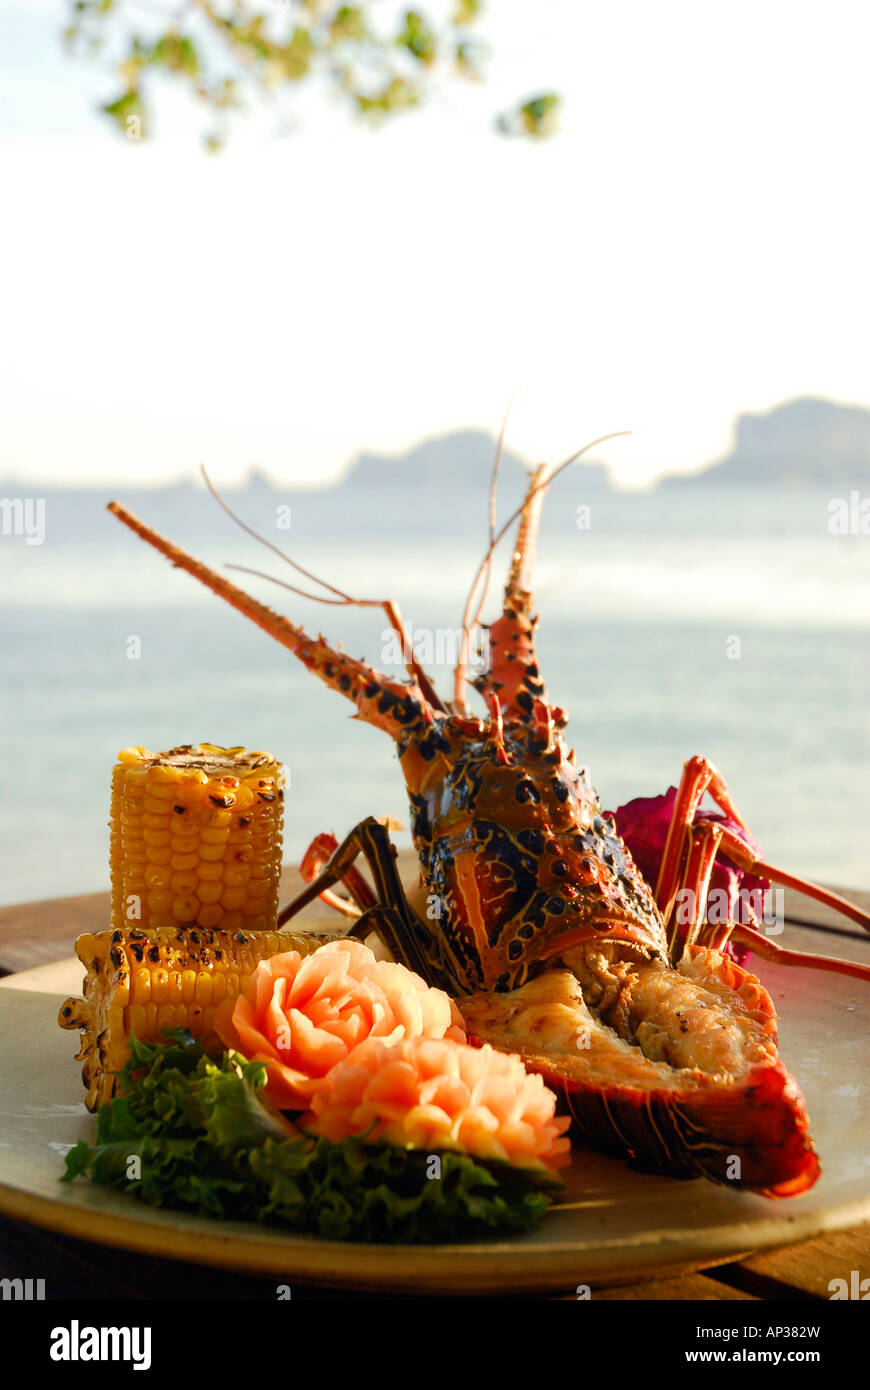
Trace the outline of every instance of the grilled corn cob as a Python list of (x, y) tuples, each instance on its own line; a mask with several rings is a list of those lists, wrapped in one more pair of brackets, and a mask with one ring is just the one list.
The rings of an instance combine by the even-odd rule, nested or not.
[(206, 744), (180, 747), (155, 755), (141, 747), (122, 750), (112, 776), (110, 857), (112, 890), (111, 927), (122, 932), (133, 926), (159, 931), (194, 925), (211, 930), (273, 930), (277, 924), (283, 809), (283, 771), (269, 754)]
[(62, 1028), (82, 1030), (81, 1062), (88, 1109), (94, 1110), (115, 1092), (115, 1074), (126, 1061), (131, 1033), (144, 1042), (158, 1040), (164, 1027), (185, 1026), (211, 1051), (223, 1048), (213, 1029), (214, 1014), (220, 1001), (244, 991), (259, 960), (292, 949), (306, 955), (331, 938), (328, 934), (297, 932), (229, 932), (177, 925), (172, 929), (145, 931), (139, 928), (81, 935), (75, 943), (77, 955), (85, 967), (84, 998), (68, 998), (61, 1007), (57, 1020)]

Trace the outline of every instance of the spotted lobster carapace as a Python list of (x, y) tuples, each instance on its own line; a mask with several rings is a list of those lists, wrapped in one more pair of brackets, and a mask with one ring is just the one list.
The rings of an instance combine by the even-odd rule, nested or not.
[[(757, 920), (711, 924), (706, 901), (717, 855), (740, 870), (788, 884), (830, 904), (870, 930), (870, 917), (830, 892), (762, 863), (718, 771), (701, 756), (687, 761), (674, 801), (654, 888), (647, 883), (563, 735), (568, 716), (548, 699), (536, 662), (531, 576), (541, 503), (556, 470), (542, 466), (533, 473), (522, 507), (491, 541), (464, 615), (462, 647), (451, 702), (443, 703), (409, 646), (396, 604), (380, 603), (403, 643), (409, 679), (391, 678), (289, 622), (158, 535), (115, 502), (109, 507), (128, 527), (291, 650), (315, 675), (355, 704), (358, 716), (394, 738), (409, 797), (420, 879), (407, 892), (400, 881), (386, 825), (370, 817), (338, 844), (330, 835), (317, 836), (302, 864), (309, 885), (281, 914), (282, 924), (318, 895), (350, 917), (355, 937), (376, 932), (396, 958), (458, 999), (470, 1036), (521, 1056), (563, 1094), (581, 1137), (642, 1167), (678, 1176), (703, 1176), (774, 1197), (797, 1195), (811, 1188), (820, 1171), (801, 1092), (777, 1055), (776, 1014), (768, 992), (729, 954), (735, 943), (771, 960), (870, 977), (870, 967), (783, 950), (768, 939)], [(469, 641), (478, 626), (495, 543), (517, 517), (519, 529), (500, 616), (488, 629), (489, 665), (473, 680), (487, 713), (474, 716), (466, 699)], [(324, 586), (329, 604), (361, 603), (341, 591), (303, 570), (307, 579)], [(708, 792), (725, 816), (705, 815), (700, 801)], [(369, 865), (371, 884), (353, 864), (361, 854)]]

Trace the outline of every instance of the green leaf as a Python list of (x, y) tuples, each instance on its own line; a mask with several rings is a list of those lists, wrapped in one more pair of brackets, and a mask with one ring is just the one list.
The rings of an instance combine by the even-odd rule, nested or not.
[(367, 1142), (367, 1135), (337, 1143), (298, 1132), (260, 1100), (267, 1068), (230, 1052), (213, 1061), (185, 1030), (172, 1030), (165, 1043), (141, 1043), (132, 1038), (130, 1059), (118, 1077), (123, 1094), (99, 1108), (94, 1145), (79, 1142), (66, 1156), (64, 1181), (87, 1175), (93, 1182), (121, 1190), (149, 1204), (197, 1211), (216, 1217), (256, 1220), (341, 1240), (430, 1242), (529, 1229), (540, 1220), (552, 1198), (553, 1182), (504, 1164), (484, 1164), (460, 1152), (440, 1154), (440, 1177), (430, 1177), (430, 1154)]
[(458, 26), (467, 25), (473, 22), (480, 14), (482, 7), (480, 0), (457, 0), (452, 19), (452, 23)]
[(437, 42), (435, 31), (419, 11), (408, 10), (404, 17), (404, 26), (396, 40), (398, 45), (406, 49), (422, 64), (429, 65), (434, 62), (437, 52)]
[(144, 112), (139, 92), (136, 88), (130, 88), (114, 101), (103, 105), (101, 109), (108, 115), (113, 118), (121, 130), (128, 135), (132, 132), (139, 134), (144, 134), (145, 127)]
[(560, 98), (554, 94), (546, 94), (533, 99), (521, 106), (519, 112), (525, 132), (537, 138), (555, 133), (558, 125), (558, 114), (560, 107)]
[(330, 37), (332, 41), (337, 42), (344, 40), (361, 41), (365, 39), (367, 34), (367, 29), (363, 12), (359, 6), (342, 6), (338, 7), (330, 26)]
[(375, 116), (385, 114), (413, 106), (419, 101), (419, 91), (410, 83), (399, 77), (392, 79), (379, 93), (373, 96), (356, 92), (355, 98), (359, 111), (363, 114)]
[(481, 76), (479, 64), (479, 45), (468, 41), (462, 41), (456, 45), (454, 59), (457, 72), (466, 79), (479, 80)]
[(308, 74), (316, 51), (314, 41), (309, 30), (298, 26), (294, 31), (289, 43), (284, 47), (281, 64), (285, 74), (290, 80), (299, 80)]

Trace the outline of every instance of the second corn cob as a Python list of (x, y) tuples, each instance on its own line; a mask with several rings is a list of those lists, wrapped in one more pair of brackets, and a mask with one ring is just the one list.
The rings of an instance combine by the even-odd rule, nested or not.
[(214, 1013), (223, 999), (243, 993), (258, 962), (281, 952), (296, 951), (305, 956), (333, 937), (326, 934), (287, 931), (229, 932), (179, 927), (147, 932), (138, 928), (81, 935), (75, 943), (77, 955), (86, 969), (83, 998), (67, 998), (57, 1017), (62, 1028), (82, 1030), (82, 1045), (76, 1059), (81, 1061), (87, 1108), (93, 1110), (115, 1092), (115, 1074), (127, 1059), (131, 1032), (141, 1041), (158, 1041), (164, 1028), (184, 1026), (211, 1051), (223, 1047), (213, 1031)]

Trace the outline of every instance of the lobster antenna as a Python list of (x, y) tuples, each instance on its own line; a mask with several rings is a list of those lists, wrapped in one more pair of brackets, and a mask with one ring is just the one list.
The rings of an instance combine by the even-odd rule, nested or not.
[[(498, 440), (490, 484), (489, 507), (489, 543), (492, 548), (495, 533), (497, 492), (498, 477), (509, 416), (519, 394), (519, 387), (511, 399), (505, 412)], [(478, 604), (469, 628), (469, 637), (479, 624), (488, 593), (493, 567), (492, 554), (485, 570), (484, 584)], [(473, 597), (473, 588), (468, 600), (465, 616), (467, 617)]]
[(347, 597), (329, 598), (325, 596), (311, 593), (258, 569), (244, 565), (227, 562), (224, 568), (235, 571), (246, 573), (277, 585), (296, 595), (331, 606), (382, 606), (381, 601), (373, 600), (359, 600)]
[(460, 650), (455, 678), (454, 702), (467, 711), (464, 693), (467, 676), (468, 659), (471, 636), (480, 624), (481, 615), (488, 596), (493, 567), (492, 552), (496, 521), (497, 495), (498, 478), (509, 416), (521, 389), (517, 388), (509, 402), (503, 418), (498, 438), (491, 476), (489, 494), (489, 559), (486, 565), (479, 601), (473, 615), (472, 610), (478, 580), (473, 584), (468, 596), (463, 614)]
[[(606, 442), (631, 435), (631, 431), (623, 430), (596, 438), (561, 463), (552, 472), (547, 471), (543, 479), (528, 491), (522, 503), (514, 511), (492, 539), (476, 573), (472, 584), (467, 612), (469, 612), (472, 599), (496, 548), (514, 522), (525, 510), (532, 499), (547, 489), (560, 474), (591, 450)], [(466, 680), (466, 670), (461, 658), (455, 673), (455, 704), (465, 709), (464, 691)], [(467, 642), (464, 634), (462, 648), (467, 661)], [(514, 566), (518, 563), (515, 556)]]
[(391, 626), (400, 639), (405, 663), (410, 675), (415, 679), (428, 702), (438, 711), (447, 712), (430, 679), (413, 654), (398, 607), (392, 600), (357, 599), (325, 581), (300, 565), (273, 543), (250, 527), (235, 513), (210, 480), (205, 466), (201, 464), (200, 468), (208, 489), (225, 512), (241, 529), (274, 552), (279, 557), (304, 576), (338, 597), (331, 599), (304, 591), (260, 571), (232, 564), (226, 567), (264, 578), (301, 596), (325, 604), (343, 606), (378, 607), (383, 609)]
[(480, 566), (478, 574), (480, 574), (490, 555), (513, 523), (522, 513), (529, 500), (538, 493), (547, 489), (560, 474), (592, 449), (604, 443), (618, 438), (630, 436), (632, 432), (627, 429), (602, 436), (592, 441), (560, 464), (539, 483), (529, 491), (523, 503), (517, 507), (498, 532)]
[[(212, 482), (204, 465), (200, 464), (200, 470), (206, 485), (214, 498), (225, 512), (237, 525), (258, 542), (268, 547), (281, 559), (290, 565), (304, 576), (339, 597), (342, 602), (351, 604), (367, 602), (354, 599), (334, 586), (323, 580), (297, 563), (276, 545), (247, 525), (235, 512), (224, 499)], [(329, 602), (311, 594), (302, 595), (318, 601)], [(300, 589), (293, 592), (304, 593)]]

